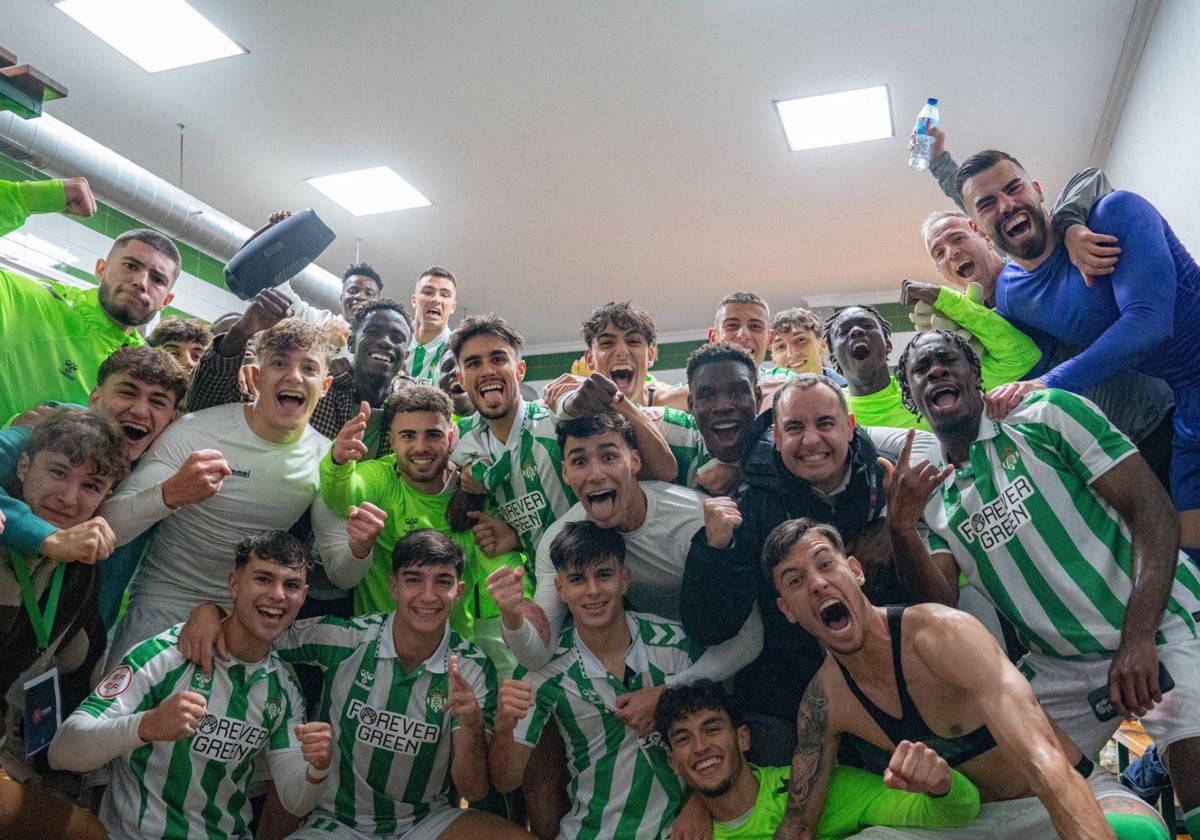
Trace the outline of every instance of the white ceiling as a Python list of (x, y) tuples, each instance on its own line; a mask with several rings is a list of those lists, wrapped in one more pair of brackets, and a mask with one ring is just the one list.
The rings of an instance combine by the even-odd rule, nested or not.
[[(184, 124), (183, 189), (253, 228), (274, 209), (312, 206), (340, 237), (318, 262), (337, 275), (360, 252), (384, 274), (387, 294), (407, 300), (418, 271), (433, 262), (451, 268), (460, 279), (460, 314), (494, 310), (513, 320), (532, 346), (578, 345), (578, 324), (591, 308), (611, 299), (633, 299), (653, 312), (663, 335), (706, 328), (719, 297), (737, 288), (757, 291), (777, 310), (805, 297), (815, 304), (894, 297), (902, 276), (933, 278), (917, 229), (925, 213), (948, 205), (929, 176), (906, 169), (907, 133), (926, 96), (940, 97), (942, 120), (957, 158), (991, 145), (1016, 153), (1051, 195), (1088, 160), (1134, 8), (1134, 0), (907, 0), (896, 2), (789, 0), (496, 0), (425, 2), (393, 0), (191, 0), (193, 5), (247, 50), (249, 55), (149, 75), (42, 0), (2, 0), (0, 44), (70, 88), (70, 96), (47, 107), (53, 115), (173, 183), (180, 182), (179, 122)], [(771, 102), (882, 83), (891, 87), (897, 137), (836, 148), (789, 153)], [(433, 207), (355, 218), (302, 182), (305, 177), (388, 164), (434, 202)]]

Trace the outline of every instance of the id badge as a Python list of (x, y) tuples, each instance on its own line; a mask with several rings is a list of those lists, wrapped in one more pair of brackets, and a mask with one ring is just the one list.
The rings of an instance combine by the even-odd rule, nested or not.
[(56, 663), (51, 661), (47, 669), (35, 677), (25, 682), (24, 738), (26, 757), (32, 757), (48, 747), (61, 723), (61, 699), (59, 674)]

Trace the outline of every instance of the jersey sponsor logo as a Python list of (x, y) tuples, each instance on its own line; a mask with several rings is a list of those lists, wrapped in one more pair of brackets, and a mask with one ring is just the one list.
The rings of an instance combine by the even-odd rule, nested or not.
[(95, 691), (98, 696), (103, 699), (113, 699), (124, 693), (130, 686), (133, 673), (131, 666), (123, 664), (117, 667), (100, 682)]
[(1030, 520), (1030, 515), (1024, 501), (1034, 494), (1034, 488), (1026, 476), (1019, 476), (1004, 489), (997, 498), (960, 523), (957, 530), (964, 542), (969, 544), (976, 541), (983, 550), (990, 551), (1005, 544), (1014, 537), (1019, 527)]
[(351, 701), (347, 709), (347, 718), (358, 720), (355, 736), (358, 741), (377, 748), (408, 755), (416, 755), (423, 744), (437, 743), (441, 736), (441, 726), (394, 712), (369, 706), (356, 699)]
[(267, 736), (267, 731), (263, 728), (246, 722), (218, 716), (210, 713), (204, 716), (198, 724), (196, 735), (192, 736), (191, 752), (208, 759), (229, 763), (240, 763), (254, 751), (261, 747)]
[(535, 490), (516, 498), (500, 506), (499, 511), (501, 518), (519, 533), (527, 533), (535, 530), (541, 525), (540, 512), (549, 506), (542, 491)]

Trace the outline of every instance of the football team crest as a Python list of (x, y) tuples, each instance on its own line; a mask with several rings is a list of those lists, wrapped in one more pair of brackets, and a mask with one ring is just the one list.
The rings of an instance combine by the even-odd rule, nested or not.
[(532, 460), (527, 460), (522, 466), (522, 474), (527, 481), (531, 482), (536, 478), (537, 474), (536, 466)]
[(435, 688), (429, 692), (427, 699), (427, 703), (432, 710), (437, 713), (441, 713), (446, 703), (446, 694), (439, 688)]
[(1001, 464), (1005, 470), (1012, 470), (1017, 464), (1019, 456), (1015, 448), (1011, 447), (1006, 447), (1001, 455)]

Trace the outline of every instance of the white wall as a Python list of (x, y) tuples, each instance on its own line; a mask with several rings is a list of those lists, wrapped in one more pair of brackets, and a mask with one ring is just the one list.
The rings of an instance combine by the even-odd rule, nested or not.
[(1200, 255), (1200, 125), (1200, 3), (1190, 0), (1162, 0), (1142, 55), (1114, 141), (1104, 167), (1113, 185), (1144, 195), (1161, 212), (1194, 257)]

